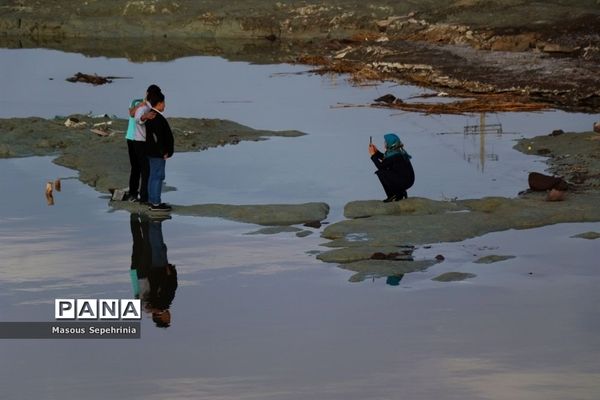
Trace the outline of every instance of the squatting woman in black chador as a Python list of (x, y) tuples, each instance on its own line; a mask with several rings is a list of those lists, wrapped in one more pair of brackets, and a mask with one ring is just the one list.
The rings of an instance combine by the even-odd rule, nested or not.
[(381, 153), (374, 144), (369, 144), (369, 153), (377, 169), (376, 173), (382, 185), (387, 196), (384, 202), (398, 201), (407, 197), (407, 191), (414, 183), (415, 177), (413, 168), (410, 160), (411, 156), (405, 151), (402, 143), (397, 135), (392, 133), (384, 134), (385, 146), (385, 153)]

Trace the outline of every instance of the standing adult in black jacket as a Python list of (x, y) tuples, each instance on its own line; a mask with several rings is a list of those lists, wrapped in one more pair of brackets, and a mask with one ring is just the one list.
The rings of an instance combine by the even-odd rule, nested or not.
[(171, 211), (171, 206), (161, 202), (162, 185), (165, 175), (166, 160), (172, 156), (174, 151), (174, 140), (172, 132), (166, 119), (162, 113), (165, 108), (165, 98), (162, 92), (149, 94), (149, 99), (152, 109), (156, 114), (154, 119), (146, 121), (146, 149), (149, 162), (150, 171), (148, 185), (148, 197), (151, 211)]
[(407, 198), (407, 191), (414, 183), (415, 177), (413, 168), (410, 161), (411, 157), (404, 149), (403, 145), (398, 136), (392, 133), (384, 134), (385, 146), (385, 153), (381, 153), (374, 144), (369, 144), (369, 153), (377, 169), (376, 173), (382, 185), (387, 196), (384, 202), (398, 201)]

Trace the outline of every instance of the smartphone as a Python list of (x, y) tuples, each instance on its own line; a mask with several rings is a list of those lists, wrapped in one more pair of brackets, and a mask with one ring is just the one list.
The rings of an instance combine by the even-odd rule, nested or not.
[(372, 136), (370, 136), (370, 139), (369, 144), (372, 144)]

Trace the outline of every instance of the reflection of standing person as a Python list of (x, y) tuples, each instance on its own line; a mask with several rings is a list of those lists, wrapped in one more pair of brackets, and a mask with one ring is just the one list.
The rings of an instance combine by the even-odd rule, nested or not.
[(369, 153), (373, 162), (378, 169), (376, 173), (382, 185), (387, 196), (384, 202), (398, 201), (407, 198), (407, 191), (414, 183), (415, 177), (413, 168), (410, 160), (412, 157), (404, 150), (404, 146), (397, 135), (392, 133), (384, 134), (385, 146), (385, 153), (381, 153), (374, 144), (369, 144)]
[(398, 286), (404, 275), (405, 274), (397, 274), (399, 275), (395, 275), (387, 276), (386, 280), (386, 284), (392, 286)]
[(155, 114), (155, 118), (146, 122), (146, 149), (150, 167), (150, 175), (148, 185), (148, 199), (151, 205), (149, 211), (171, 211), (171, 206), (161, 202), (162, 185), (165, 175), (166, 160), (172, 156), (174, 151), (174, 140), (172, 132), (166, 119), (162, 113), (165, 108), (165, 96), (161, 93), (153, 93), (149, 95), (150, 103)]
[(170, 326), (171, 320), (170, 307), (174, 298), (177, 287), (177, 272), (174, 265), (169, 263), (167, 253), (167, 247), (164, 242), (162, 231), (162, 221), (159, 219), (151, 219), (148, 226), (148, 235), (151, 251), (151, 263), (148, 271), (149, 291), (146, 299), (145, 309), (151, 313), (156, 326), (165, 328)]
[[(145, 124), (146, 121), (154, 118), (155, 114), (151, 112), (151, 108), (145, 99), (136, 99), (132, 101), (129, 110), (129, 117), (128, 127), (126, 135), (129, 157), (131, 168), (129, 180), (129, 200), (145, 203), (149, 200), (147, 191), (149, 172), (149, 167), (146, 152), (145, 143), (146, 139)], [(150, 85), (147, 90), (146, 95), (147, 100), (149, 93), (160, 92), (160, 88), (156, 85)]]
[(131, 279), (134, 297), (137, 298), (142, 298), (146, 297), (149, 290), (147, 277), (151, 262), (151, 250), (148, 231), (148, 222), (147, 218), (139, 214), (133, 213), (130, 216), (130, 226), (133, 240), (131, 262)]
[(130, 226), (133, 240), (131, 264), (131, 278), (134, 297), (141, 298), (144, 310), (152, 315), (152, 319), (158, 327), (169, 327), (171, 322), (170, 308), (178, 285), (176, 267), (168, 262), (167, 249), (163, 239), (161, 218), (149, 218), (143, 215), (132, 213), (130, 219)]

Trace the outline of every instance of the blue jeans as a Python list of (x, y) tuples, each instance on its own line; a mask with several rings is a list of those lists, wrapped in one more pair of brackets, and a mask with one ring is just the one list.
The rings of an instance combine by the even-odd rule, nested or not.
[(162, 184), (165, 177), (165, 172), (166, 160), (162, 158), (148, 157), (150, 170), (148, 184), (148, 201), (152, 204), (157, 205), (161, 203)]
[(149, 223), (148, 233), (152, 256), (151, 265), (154, 268), (159, 267), (163, 267), (167, 266), (168, 262), (167, 253), (167, 247), (164, 241), (162, 231), (162, 223), (154, 221)]

